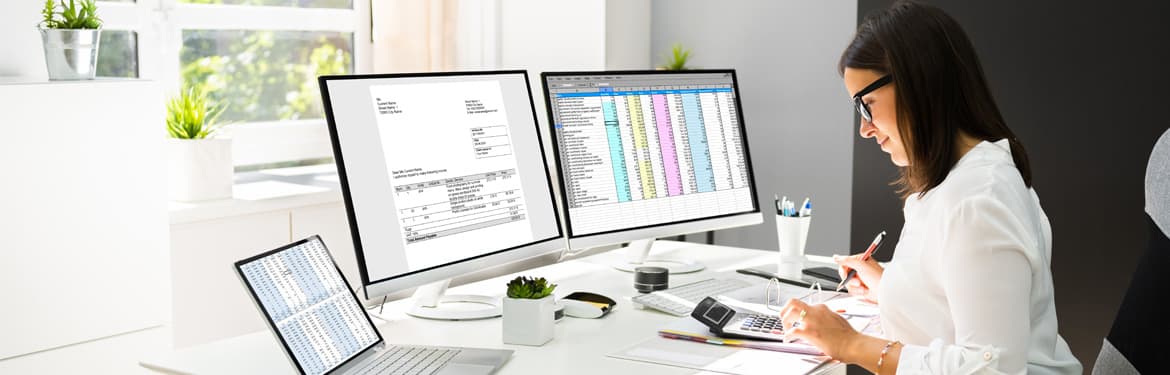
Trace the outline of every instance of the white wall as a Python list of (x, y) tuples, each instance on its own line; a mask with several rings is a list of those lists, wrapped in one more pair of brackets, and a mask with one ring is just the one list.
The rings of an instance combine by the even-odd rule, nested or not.
[(651, 68), (648, 51), (651, 46), (651, 2), (647, 0), (607, 0), (605, 12), (606, 29), (605, 38), (606, 53), (605, 60), (605, 68), (611, 70), (639, 70)]
[(648, 53), (650, 46), (650, 0), (501, 0), (500, 15), (500, 68), (505, 69), (528, 69), (538, 116), (541, 125), (547, 124), (543, 93), (539, 75), (542, 71), (585, 71), (615, 69), (649, 69)]
[(807, 196), (812, 198), (814, 210), (807, 246), (809, 254), (847, 253), (850, 232), (852, 144), (856, 132), (848, 97), (835, 68), (838, 58), (856, 28), (857, 1), (791, 0), (751, 0), (729, 1), (687, 0), (654, 0), (652, 8), (652, 60), (657, 66), (675, 41), (692, 48), (693, 67), (736, 68), (759, 198), (766, 220), (763, 225), (717, 232), (716, 241), (721, 244), (768, 249), (777, 249), (774, 209), (771, 205), (774, 192), (799, 202)]
[(43, 1), (33, 0), (8, 0), (0, 3), (0, 45), (4, 50), (0, 62), (0, 77), (16, 77), (29, 78), (23, 81), (47, 80), (47, 73), (44, 63), (44, 58), (40, 35), (36, 28), (36, 24), (40, 21), (40, 11), (43, 6)]

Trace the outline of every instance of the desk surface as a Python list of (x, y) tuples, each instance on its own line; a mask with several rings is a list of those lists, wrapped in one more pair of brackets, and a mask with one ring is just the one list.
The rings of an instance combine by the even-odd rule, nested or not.
[[(451, 294), (476, 294), (501, 296), (507, 281), (517, 275), (546, 277), (558, 285), (556, 293), (559, 297), (580, 290), (603, 294), (617, 301), (616, 309), (602, 319), (583, 319), (567, 317), (556, 324), (554, 340), (540, 347), (503, 344), (501, 337), (501, 318), (467, 321), (434, 321), (407, 316), (404, 312), (410, 301), (406, 299), (387, 303), (383, 315), (387, 320), (374, 319), (387, 343), (514, 349), (515, 353), (499, 374), (527, 374), (546, 373), (569, 374), (693, 374), (697, 370), (611, 358), (606, 355), (656, 336), (657, 329), (678, 318), (655, 310), (641, 310), (633, 307), (629, 299), (639, 293), (632, 288), (633, 274), (614, 269), (611, 265), (624, 259), (624, 251), (618, 250), (490, 279), (450, 289)], [(257, 374), (296, 373), (275, 338), (268, 330), (171, 352), (142, 360), (140, 365), (159, 372), (185, 374)], [(669, 241), (656, 241), (651, 252), (656, 256), (685, 257), (703, 262), (707, 267), (700, 272), (670, 276), (670, 285), (678, 285), (715, 276), (740, 278), (756, 283), (764, 279), (734, 273), (736, 269), (750, 267), (773, 268), (778, 259), (777, 252)], [(829, 262), (827, 257), (809, 256), (809, 266)], [(844, 366), (839, 366), (834, 372), (844, 373)]]

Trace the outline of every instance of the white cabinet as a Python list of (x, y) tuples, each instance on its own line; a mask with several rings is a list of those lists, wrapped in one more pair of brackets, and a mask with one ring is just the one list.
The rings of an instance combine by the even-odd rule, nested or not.
[[(175, 223), (171, 226), (173, 290), (173, 311), (172, 328), (175, 348), (181, 348), (266, 329), (266, 323), (233, 268), (235, 262), (315, 234), (320, 235), (352, 286), (356, 288), (361, 286), (343, 204), (339, 200), (339, 193), (335, 199), (326, 199), (326, 203), (305, 203), (292, 199), (287, 207), (258, 213), (234, 214), (213, 219)], [(286, 198), (274, 198), (262, 207), (272, 208), (274, 203)]]
[(265, 322), (235, 272), (233, 263), (264, 251), (274, 249), (289, 241), (289, 216), (287, 212), (268, 213), (244, 215), (171, 226), (173, 302), (172, 327), (175, 348), (212, 341), (265, 328)]
[(162, 95), (157, 83), (140, 80), (93, 81), (16, 84), (0, 84), (0, 160), (5, 169), (0, 178), (0, 294), (0, 359), (159, 325), (166, 320), (167, 213)]

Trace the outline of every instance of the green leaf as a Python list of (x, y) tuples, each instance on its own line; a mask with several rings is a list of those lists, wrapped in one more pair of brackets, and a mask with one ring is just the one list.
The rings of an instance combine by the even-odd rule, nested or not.
[(43, 19), (42, 21), (43, 27), (48, 28), (54, 28), (55, 23), (54, 19), (55, 5), (54, 0), (46, 0), (43, 7), (42, 11), (42, 15)]
[(169, 135), (174, 138), (183, 139), (201, 139), (213, 136), (223, 124), (218, 122), (218, 117), (226, 107), (214, 104), (208, 97), (207, 92), (201, 87), (194, 86), (181, 91), (179, 95), (169, 100), (166, 105), (167, 112), (166, 119), (166, 124)]
[(45, 28), (68, 29), (99, 29), (102, 25), (102, 20), (98, 17), (96, 4), (95, 0), (67, 0), (60, 0), (60, 4), (63, 10), (59, 13), (55, 13), (56, 5), (52, 0), (46, 0), (44, 8), (42, 10), (43, 24)]
[(549, 284), (547, 280), (543, 278), (536, 278), (519, 276), (507, 283), (507, 297), (511, 298), (528, 299), (540, 299), (551, 295), (556, 288), (556, 284)]
[(685, 70), (689, 68), (685, 65), (689, 59), (691, 52), (689, 49), (684, 49), (682, 45), (676, 42), (672, 47), (670, 56), (668, 58), (666, 63), (659, 68), (670, 70)]

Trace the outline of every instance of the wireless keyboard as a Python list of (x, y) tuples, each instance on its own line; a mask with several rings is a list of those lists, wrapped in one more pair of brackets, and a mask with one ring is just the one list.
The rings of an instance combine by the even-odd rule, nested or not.
[(700, 301), (709, 296), (714, 296), (750, 286), (749, 282), (735, 279), (710, 278), (679, 286), (636, 296), (631, 299), (635, 307), (650, 308), (677, 316), (689, 316)]

